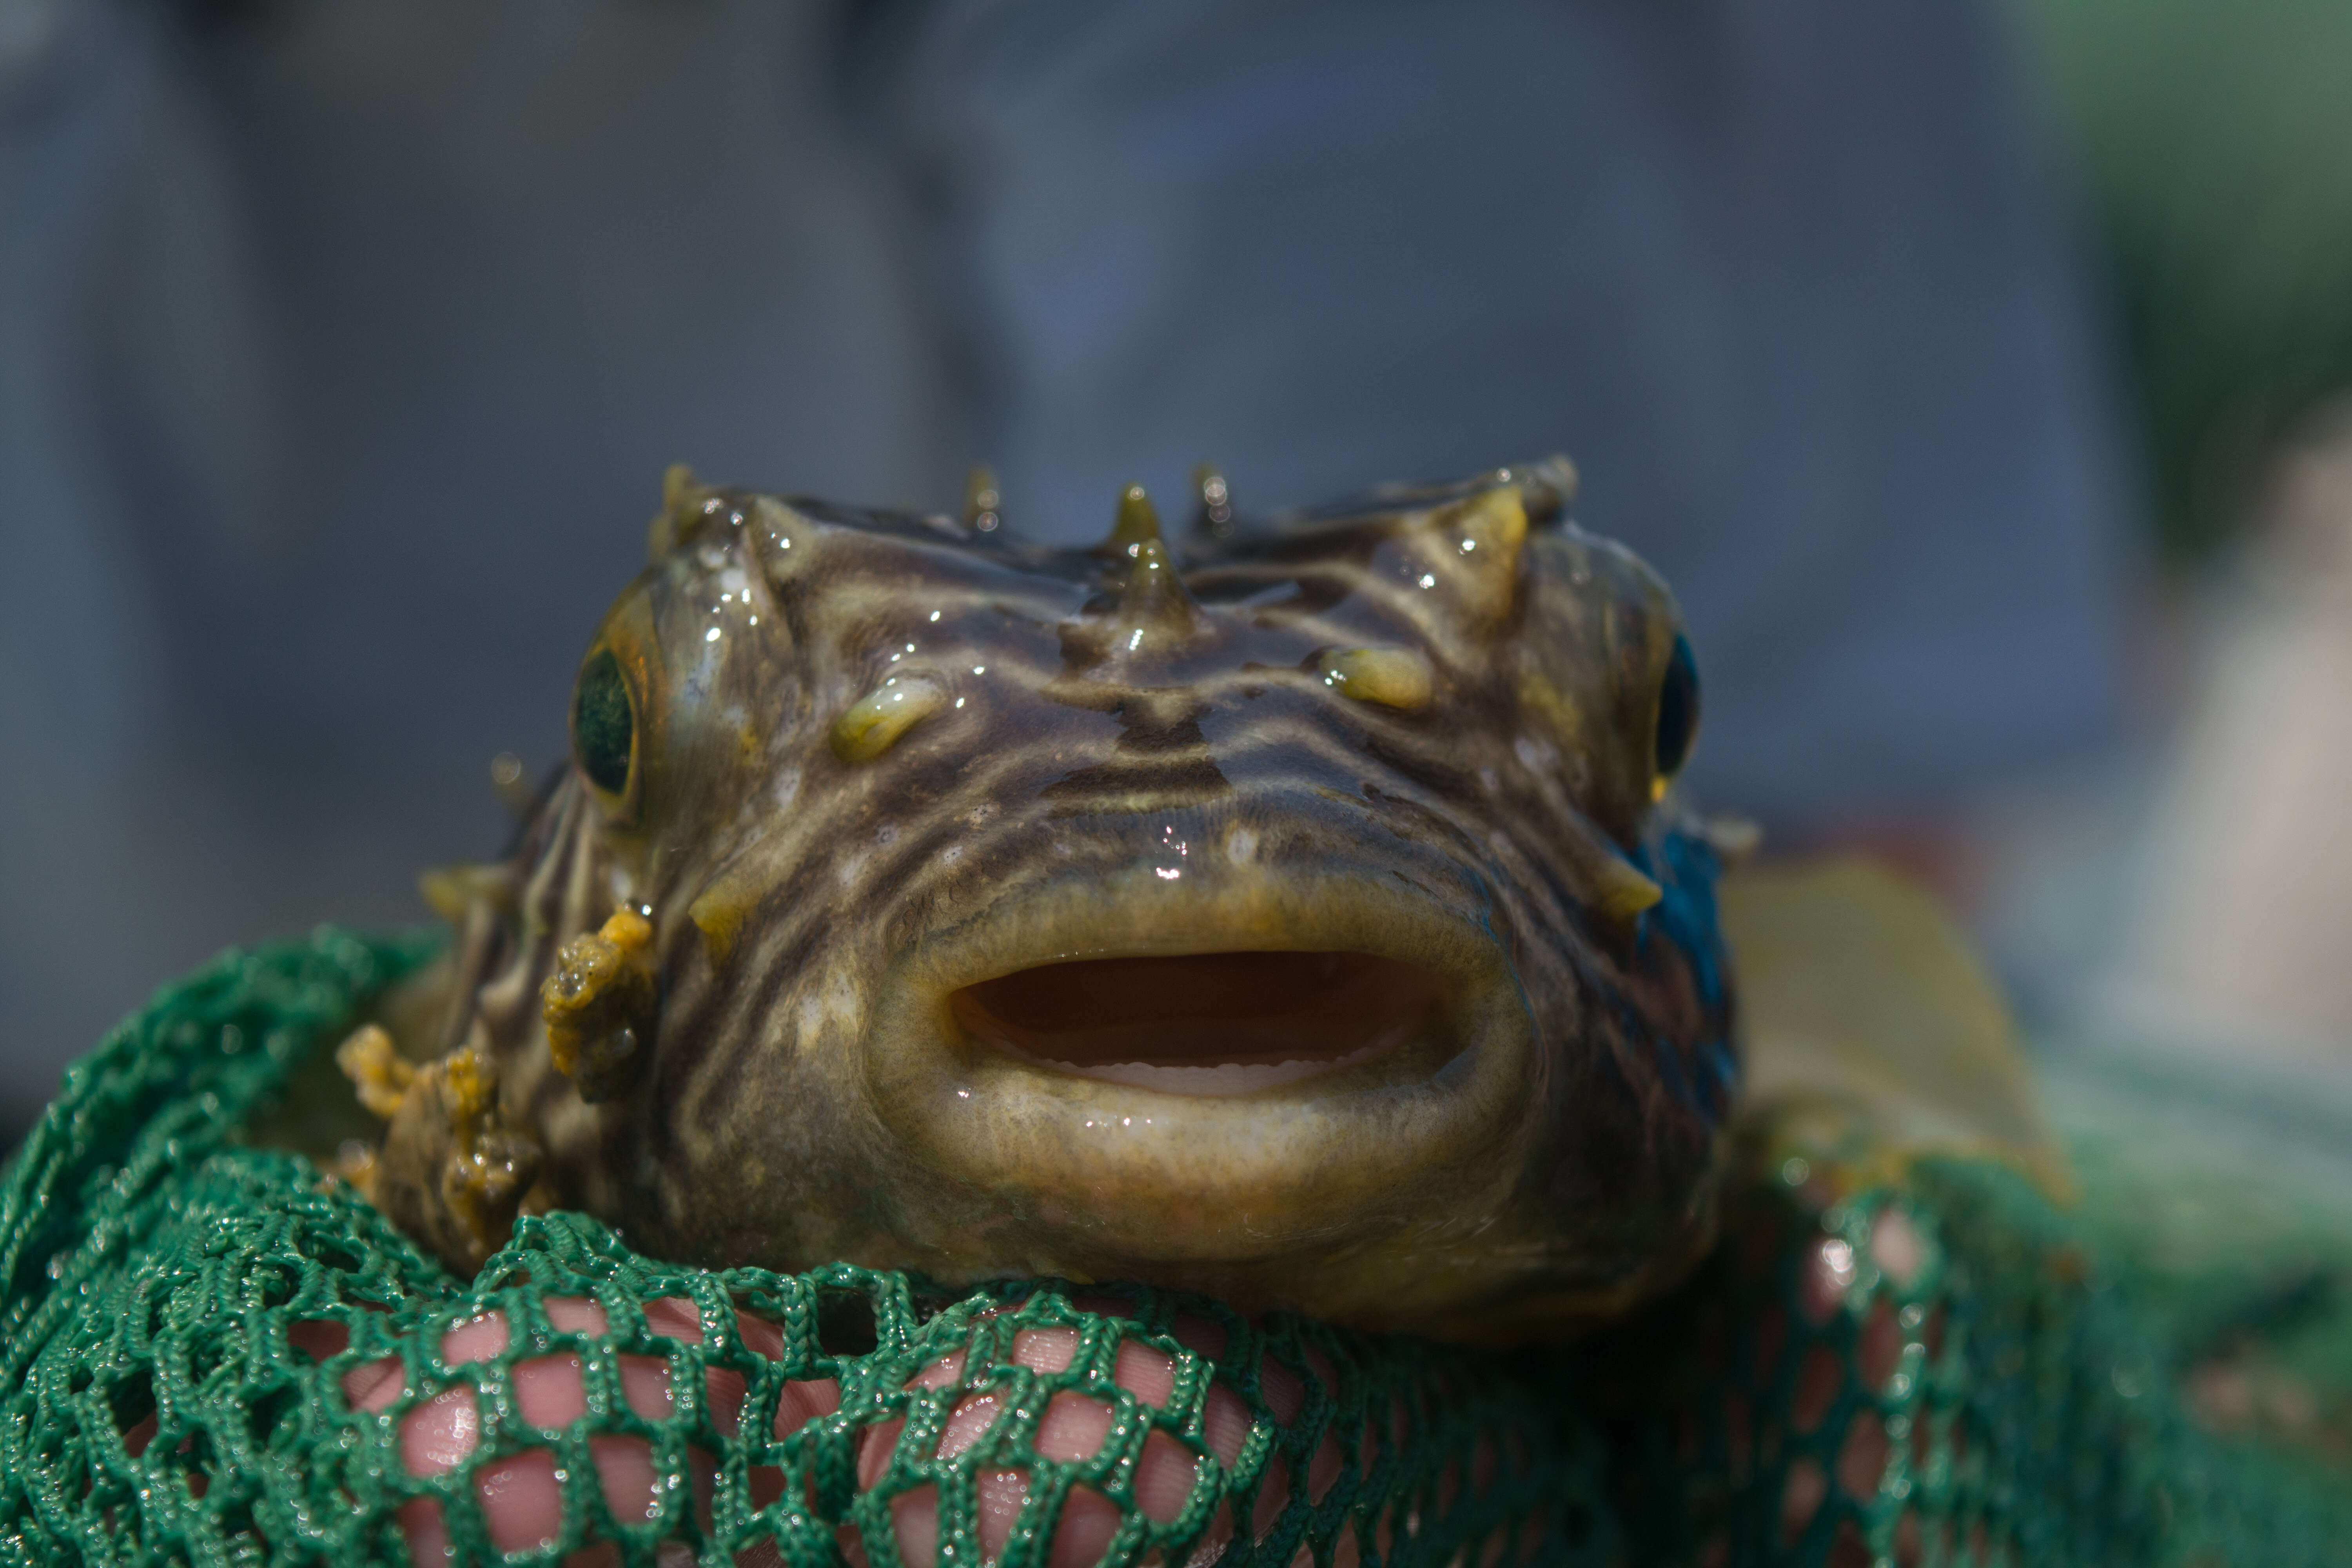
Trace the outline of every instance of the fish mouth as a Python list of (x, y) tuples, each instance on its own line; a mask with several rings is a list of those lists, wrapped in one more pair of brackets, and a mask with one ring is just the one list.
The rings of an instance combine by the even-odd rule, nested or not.
[(1354, 1068), (1433, 1037), (1457, 987), (1448, 977), (1417, 963), (1359, 952), (1243, 950), (1183, 955), (1086, 959), (1037, 965), (959, 989), (949, 996), (949, 1010), (966, 1044), (1051, 1071), (1173, 1095), (1223, 1097), (1249, 1095)]
[(1125, 1275), (1234, 1289), (1250, 1262), (1349, 1247), (1405, 1227), (1424, 1235), (1477, 1224), (1516, 1183), (1531, 1133), (1533, 1028), (1526, 999), (1477, 889), (1441, 879), (1257, 867), (1169, 885), (1146, 868), (1037, 886), (905, 952), (886, 976), (865, 1046), (869, 1102), (926, 1186), (905, 1202), (933, 1212), (931, 1224), (904, 1215), (900, 1228), (928, 1236), (926, 1266), (945, 1276), (1020, 1271), (1099, 1278)]

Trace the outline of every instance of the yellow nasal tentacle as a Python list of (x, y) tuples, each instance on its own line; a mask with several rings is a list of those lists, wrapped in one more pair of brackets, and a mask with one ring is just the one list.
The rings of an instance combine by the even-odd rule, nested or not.
[(1433, 673), (1428, 658), (1417, 650), (1377, 647), (1328, 650), (1318, 661), (1325, 682), (1357, 700), (1405, 710), (1426, 707), (1433, 697)]
[(1601, 856), (1597, 861), (1597, 901), (1603, 913), (1612, 921), (1624, 924), (1660, 901), (1664, 894), (1658, 883), (1626, 861), (1612, 856)]
[(845, 763), (863, 763), (883, 754), (910, 726), (945, 706), (946, 694), (936, 683), (919, 677), (895, 677), (845, 710), (835, 721), (829, 736), (834, 753)]

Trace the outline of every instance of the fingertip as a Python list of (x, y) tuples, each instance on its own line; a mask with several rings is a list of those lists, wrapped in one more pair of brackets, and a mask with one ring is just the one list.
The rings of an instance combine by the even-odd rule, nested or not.
[(749, 1349), (764, 1359), (772, 1361), (782, 1360), (783, 1352), (783, 1335), (780, 1325), (740, 1310), (736, 1313), (738, 1335)]
[(647, 1420), (660, 1420), (671, 1415), (674, 1407), (667, 1361), (658, 1356), (624, 1355), (617, 1358), (625, 1399), (634, 1412)]
[(551, 1430), (562, 1429), (586, 1413), (583, 1364), (576, 1355), (566, 1352), (519, 1362), (510, 1373), (519, 1407), (524, 1420), (534, 1426)]
[(1164, 1408), (1174, 1390), (1174, 1359), (1162, 1352), (1130, 1340), (1123, 1340), (1119, 1346), (1114, 1368), (1114, 1381), (1148, 1405)]
[(1016, 1363), (1042, 1373), (1058, 1373), (1069, 1366), (1075, 1355), (1079, 1336), (1075, 1329), (1065, 1327), (1023, 1330), (1013, 1338), (1013, 1359)]
[(938, 1501), (936, 1486), (927, 1485), (914, 1489), (894, 1500), (891, 1508), (893, 1534), (902, 1563), (908, 1568), (929, 1568), (937, 1560)]
[(856, 1447), (856, 1483), (859, 1490), (869, 1490), (888, 1467), (889, 1459), (905, 1425), (903, 1418), (881, 1423), (866, 1428), (859, 1434)]
[(341, 1381), (346, 1402), (355, 1412), (370, 1414), (381, 1412), (395, 1401), (404, 1386), (401, 1363), (397, 1357), (388, 1356), (361, 1365), (345, 1373)]
[(289, 1345), (316, 1363), (323, 1363), (348, 1348), (350, 1336), (348, 1327), (341, 1321), (332, 1320), (305, 1320), (289, 1324), (287, 1331)]
[(1205, 1403), (1202, 1420), (1202, 1437), (1207, 1447), (1229, 1471), (1236, 1463), (1252, 1427), (1252, 1418), (1243, 1399), (1221, 1382), (1211, 1385)]
[(1290, 1497), (1287, 1464), (1278, 1455), (1267, 1458), (1252, 1510), (1250, 1524), (1251, 1538), (1255, 1541), (1264, 1541), (1286, 1507)]
[(646, 1301), (643, 1309), (649, 1331), (656, 1335), (678, 1340), (690, 1344), (701, 1344), (704, 1335), (698, 1309), (691, 1298), (664, 1297)]
[(1181, 1313), (1176, 1317), (1171, 1326), (1171, 1336), (1180, 1343), (1213, 1363), (1223, 1353), (1227, 1342), (1226, 1331), (1216, 1321), (1191, 1313)]
[[(1020, 1470), (1001, 1468), (980, 1470), (974, 1477), (981, 1552), (983, 1562), (993, 1563), (1002, 1559), (1027, 1493), (1027, 1477)], [(936, 1493), (932, 1504), (936, 1512)]]
[(1297, 1417), (1305, 1404), (1306, 1386), (1299, 1375), (1267, 1352), (1261, 1355), (1259, 1373), (1259, 1393), (1278, 1424), (1286, 1426)]
[(1198, 1461), (1181, 1443), (1165, 1432), (1155, 1430), (1147, 1436), (1136, 1469), (1134, 1493), (1138, 1508), (1147, 1517), (1162, 1524), (1173, 1522), (1181, 1513), (1197, 1480)]
[(505, 1350), (509, 1337), (504, 1313), (493, 1310), (453, 1327), (443, 1335), (442, 1354), (445, 1363), (452, 1366), (490, 1359)]
[(395, 1521), (407, 1543), (413, 1568), (440, 1568), (455, 1559), (439, 1500), (432, 1499), (415, 1499), (402, 1505), (395, 1514)]
[(1107, 1498), (1084, 1486), (1074, 1486), (1067, 1491), (1048, 1554), (1048, 1568), (1087, 1568), (1101, 1561), (1120, 1524), (1119, 1510)]
[(590, 1447), (604, 1500), (616, 1522), (640, 1523), (653, 1517), (658, 1500), (656, 1474), (648, 1440), (639, 1436), (606, 1435), (591, 1438)]
[(608, 1320), (601, 1305), (591, 1299), (574, 1297), (558, 1297), (543, 1300), (542, 1309), (551, 1327), (561, 1332), (603, 1335), (608, 1328)]
[(463, 1462), (474, 1450), (478, 1437), (479, 1415), (471, 1385), (461, 1384), (443, 1389), (408, 1412), (400, 1421), (399, 1442), (404, 1465), (413, 1476), (427, 1477), (446, 1472)]
[(811, 1422), (837, 1411), (840, 1406), (839, 1385), (834, 1379), (788, 1381), (780, 1394), (773, 1429), (777, 1437), (789, 1436)]
[(532, 1550), (555, 1538), (562, 1526), (562, 1495), (551, 1451), (541, 1448), (526, 1450), (483, 1465), (473, 1476), (475, 1490), (492, 1544), (502, 1553)]
[(1113, 1412), (1105, 1404), (1072, 1391), (1053, 1394), (1039, 1422), (1034, 1444), (1043, 1458), (1066, 1461), (1083, 1459), (1097, 1453), (1113, 1420)]
[(994, 1423), (1001, 1409), (1001, 1399), (993, 1392), (965, 1396), (954, 1405), (943, 1425), (937, 1450), (937, 1458), (951, 1458), (980, 1441)]
[(740, 1432), (742, 1411), (748, 1398), (748, 1385), (741, 1373), (713, 1365), (705, 1371), (705, 1398), (713, 1422), (722, 1436), (732, 1438)]
[(1335, 1432), (1327, 1430), (1309, 1460), (1307, 1495), (1310, 1502), (1319, 1505), (1340, 1477), (1344, 1465)]

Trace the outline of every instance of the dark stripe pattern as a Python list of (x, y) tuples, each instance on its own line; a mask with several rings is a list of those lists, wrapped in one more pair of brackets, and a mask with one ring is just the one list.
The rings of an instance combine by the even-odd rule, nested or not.
[[(468, 1002), (451, 1036), (487, 1046), (499, 1063), (501, 1104), (547, 1148), (547, 1195), (613, 1219), (639, 1247), (698, 1261), (800, 1268), (837, 1256), (967, 1272), (971, 1250), (938, 1231), (1026, 1201), (931, 1183), (869, 1070), (870, 1039), (909, 953), (974, 943), (1072, 890), (1250, 878), (1271, 887), (1345, 874), (1425, 904), (1505, 954), (1533, 1038), (1515, 1178), (1475, 1219), (1509, 1257), (1507, 1295), (1535, 1302), (1619, 1300), (1670, 1275), (1704, 1237), (1730, 1073), (1728, 985), (1707, 891), (1714, 862), (1650, 772), (1659, 687), (1680, 623), (1664, 586), (1632, 555), (1565, 521), (1573, 474), (1554, 462), (1170, 540), (1115, 536), (1097, 551), (1050, 550), (955, 521), (682, 486), (656, 529), (656, 558), (610, 613), (591, 653), (611, 652), (631, 684), (636, 752), (625, 791), (597, 790), (574, 770), (550, 795), (525, 837), (505, 899), (468, 928)], [(549, 1064), (537, 997), (557, 946), (625, 904), (652, 912), (660, 1000), (648, 1058), (630, 1093), (590, 1107)], [(1425, 704), (1360, 700), (1323, 673), (1334, 653), (1370, 649), (1426, 661)], [(870, 761), (843, 761), (835, 728), (865, 700), (904, 690), (928, 709)], [(1042, 1260), (1027, 1242), (987, 1265), (1020, 1272)], [(1664, 895), (1647, 911), (1622, 908), (1645, 876)], [(1152, 1275), (1153, 1259), (1124, 1254), (1092, 1264)]]

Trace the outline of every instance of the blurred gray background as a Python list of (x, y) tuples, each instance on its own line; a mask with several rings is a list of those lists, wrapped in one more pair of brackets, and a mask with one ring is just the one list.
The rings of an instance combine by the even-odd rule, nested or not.
[[(2168, 741), (2195, 705), (2194, 585), (2220, 580), (2273, 461), (2333, 386), (2327, 219), (2250, 292), (2180, 242), (2344, 188), (2326, 173), (2249, 193), (2232, 168), (2327, 129), (2222, 135), (2279, 78), (2250, 66), (2185, 165), (2131, 126), (2196, 120), (2219, 53), (2188, 5), (2159, 25), (2089, 0), (1999, 13), (1976, 4), (1597, 0), (1556, 4), (776, 4), (703, 0), (0, 1), (0, 1148), (49, 1095), (58, 1068), (164, 978), (223, 946), (310, 925), (416, 920), (419, 868), (496, 851), (509, 819), (485, 773), (494, 752), (555, 766), (572, 670), (603, 607), (636, 567), (664, 464), (685, 459), (709, 479), (932, 509), (954, 505), (972, 461), (996, 465), (1013, 528), (1066, 541), (1099, 533), (1125, 479), (1173, 492), (1198, 459), (1220, 462), (1247, 510), (1567, 449), (1587, 475), (1580, 521), (1649, 554), (1684, 597), (1709, 695), (1695, 788), (1796, 843), (1884, 845), (2009, 932), (2021, 982), (2117, 965), (2118, 854), (2138, 866)], [(2272, 0), (2273, 53), (2301, 59), (2326, 13)], [(2268, 332), (2294, 353), (2195, 352)], [(2183, 229), (2199, 200), (2242, 209)]]

